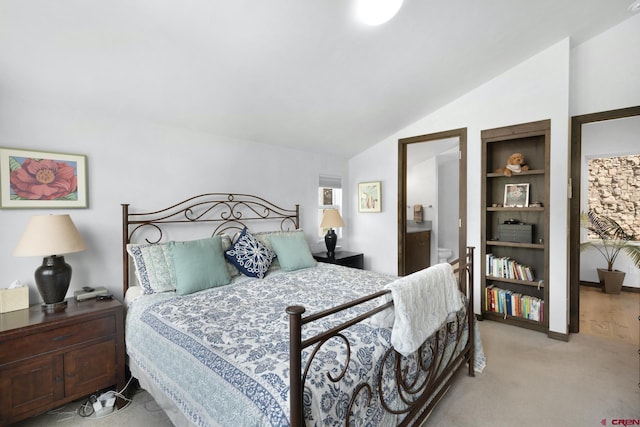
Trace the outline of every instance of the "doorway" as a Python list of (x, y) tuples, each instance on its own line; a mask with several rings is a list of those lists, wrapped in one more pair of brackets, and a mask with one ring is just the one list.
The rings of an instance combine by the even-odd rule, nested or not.
[(582, 126), (590, 123), (640, 116), (640, 106), (626, 108), (576, 116), (571, 118), (571, 138), (570, 155), (572, 192), (569, 206), (570, 228), (569, 253), (570, 295), (569, 333), (579, 333), (580, 309), (580, 236), (581, 232), (580, 225), (581, 200), (582, 156)]
[[(467, 128), (446, 131), (401, 139), (399, 140), (398, 169), (398, 275), (403, 276), (411, 272), (408, 263), (413, 263), (416, 254), (409, 252), (410, 239), (414, 238), (409, 231), (430, 230), (429, 265), (444, 260), (451, 261), (457, 258), (460, 263), (460, 268), (466, 267), (466, 253), (467, 204)], [(415, 164), (431, 164), (436, 170), (428, 173), (433, 179), (411, 171)], [(415, 196), (414, 185), (421, 186), (423, 196)]]

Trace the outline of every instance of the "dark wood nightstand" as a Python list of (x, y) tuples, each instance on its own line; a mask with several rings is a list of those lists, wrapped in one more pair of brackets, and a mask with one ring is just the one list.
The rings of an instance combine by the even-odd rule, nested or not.
[(66, 310), (56, 313), (44, 313), (39, 303), (27, 309), (0, 314), (0, 425), (7, 425), (60, 406), (73, 400), (92, 394), (99, 390), (114, 386), (120, 391), (125, 386), (125, 367), (123, 305), (116, 300), (99, 301), (91, 300), (79, 302), (70, 297)]
[(336, 264), (340, 265), (359, 269), (363, 269), (363, 254), (361, 253), (345, 251), (335, 251), (335, 255), (331, 257), (328, 256), (327, 252), (322, 252), (314, 253), (313, 256), (317, 261), (327, 263)]

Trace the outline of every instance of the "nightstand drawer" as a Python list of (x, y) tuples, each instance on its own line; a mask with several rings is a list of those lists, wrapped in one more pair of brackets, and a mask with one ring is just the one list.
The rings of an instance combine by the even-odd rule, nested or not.
[(9, 362), (13, 362), (25, 358), (72, 346), (76, 344), (83, 343), (95, 338), (103, 337), (116, 334), (116, 321), (114, 316), (107, 316), (97, 319), (90, 320), (84, 323), (66, 326), (2, 342), (0, 344), (3, 347), (12, 350), (0, 353), (0, 365)]

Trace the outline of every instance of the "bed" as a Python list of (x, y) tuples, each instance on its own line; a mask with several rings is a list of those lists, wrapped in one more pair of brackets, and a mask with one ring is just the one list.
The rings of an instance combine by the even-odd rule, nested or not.
[(236, 426), (420, 425), (447, 390), (459, 371), (466, 368), (471, 377), (484, 363), (473, 313), (473, 248), (454, 266), (446, 264), (421, 272), (420, 280), (448, 283), (449, 292), (431, 291), (427, 300), (434, 308), (426, 311), (430, 328), (415, 328), (410, 317), (402, 333), (398, 327), (408, 316), (401, 317), (401, 304), (411, 304), (416, 298), (402, 299), (412, 275), (403, 278), (314, 261), (300, 226), (299, 205), (286, 210), (262, 198), (245, 194), (210, 193), (195, 196), (160, 210), (145, 212), (122, 205), (123, 288), (127, 312), (125, 331), (128, 365), (132, 375), (153, 396), (175, 425)]

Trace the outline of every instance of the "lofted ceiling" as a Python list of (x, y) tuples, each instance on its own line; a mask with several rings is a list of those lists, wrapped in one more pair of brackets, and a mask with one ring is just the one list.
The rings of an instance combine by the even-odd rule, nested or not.
[(527, 1), (501, 0), (464, 1), (456, 0), (407, 0), (395, 18), (380, 27), (368, 27), (353, 18), (353, 0), (0, 0), (0, 99), (30, 99), (121, 118), (165, 124), (228, 137), (350, 157), (568, 36), (574, 46), (631, 17), (630, 0), (545, 0)]

